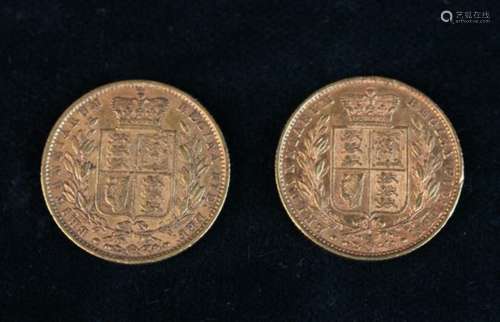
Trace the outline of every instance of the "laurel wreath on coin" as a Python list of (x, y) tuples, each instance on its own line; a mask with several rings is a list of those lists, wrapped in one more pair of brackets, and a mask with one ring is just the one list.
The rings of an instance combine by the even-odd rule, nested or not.
[(440, 183), (437, 179), (436, 174), (443, 164), (443, 159), (442, 155), (438, 150), (437, 143), (438, 137), (436, 133), (424, 128), (423, 123), (415, 118), (411, 118), (411, 130), (415, 138), (410, 147), (410, 151), (414, 165), (414, 170), (411, 174), (413, 177), (415, 184), (414, 198), (415, 202), (414, 212), (419, 212), (423, 210), (428, 203), (435, 200), (439, 193), (440, 187)]
[(437, 173), (442, 166), (444, 161), (443, 156), (438, 146), (438, 135), (435, 131), (424, 126), (424, 123), (415, 117), (410, 117), (410, 132), (413, 137), (412, 142), (409, 147), (409, 152), (412, 159), (412, 168), (409, 169), (413, 187), (410, 199), (412, 201), (408, 215), (395, 222), (390, 225), (384, 226), (379, 229), (379, 233), (384, 236), (382, 243), (388, 247), (399, 242), (403, 242), (408, 241), (407, 233), (417, 234), (423, 231), (419, 227), (423, 224), (430, 213), (431, 204), (436, 201), (439, 195), (441, 185), (437, 178)]
[(296, 161), (301, 170), (300, 180), (296, 182), (299, 189), (308, 204), (317, 209), (323, 209), (325, 201), (326, 188), (325, 185), (325, 177), (328, 172), (326, 153), (329, 147), (329, 131), (328, 127), (330, 115), (322, 115), (319, 119), (316, 126), (309, 131), (303, 142), (304, 150), (298, 150)]
[(309, 207), (313, 209), (315, 214), (319, 215), (321, 222), (330, 222), (333, 220), (336, 224), (341, 226), (345, 230), (351, 230), (356, 228), (350, 226), (339, 218), (328, 215), (328, 199), (326, 196), (327, 191), (326, 186), (326, 178), (329, 170), (327, 154), (330, 144), (329, 130), (330, 114), (323, 114), (318, 119), (317, 123), (308, 132), (305, 136), (303, 143), (303, 150), (298, 150), (296, 161), (300, 170), (299, 174), (296, 179), (296, 186), (304, 201)]
[(185, 187), (184, 194), (179, 196), (177, 204), (179, 204), (176, 210), (176, 219), (179, 220), (195, 215), (196, 209), (201, 206), (207, 195), (207, 189), (202, 183), (205, 176), (212, 163), (208, 159), (205, 153), (206, 143), (200, 136), (192, 134), (188, 127), (180, 120), (181, 135), (184, 139), (184, 144), (180, 144), (180, 155), (185, 164), (181, 171), (179, 178), (180, 183)]
[(97, 120), (95, 120), (90, 129), (86, 131), (80, 130), (75, 134), (70, 137), (71, 152), (65, 152), (63, 158), (63, 165), (68, 175), (68, 179), (64, 181), (62, 195), (69, 204), (74, 214), (74, 218), (79, 224), (84, 225), (89, 224), (95, 232), (100, 232), (104, 236), (99, 240), (93, 240), (97, 242), (103, 241), (106, 248), (118, 252), (124, 252), (127, 250), (119, 245), (119, 241), (124, 239), (124, 234), (123, 230), (119, 228), (115, 229), (106, 224), (106, 220), (99, 215), (95, 208), (94, 199), (90, 192), (88, 181), (92, 173), (95, 172), (96, 167), (95, 163), (91, 161), (91, 155), (97, 149), (97, 145), (95, 137), (97, 131), (95, 127)]
[[(104, 218), (99, 215), (95, 208), (94, 197), (90, 192), (88, 183), (89, 178), (96, 168), (90, 157), (97, 148), (95, 137), (97, 131), (95, 127), (96, 123), (92, 124), (93, 128), (85, 132), (81, 130), (71, 137), (72, 152), (66, 152), (63, 156), (63, 165), (68, 175), (67, 180), (64, 181), (62, 194), (64, 198), (71, 206), (80, 224), (90, 224), (95, 232), (100, 232), (103, 236), (97, 242), (103, 242), (104, 248), (117, 253), (142, 254), (159, 249), (161, 247), (168, 247), (168, 243), (161, 244), (162, 240), (154, 236), (155, 233), (163, 233), (172, 234), (174, 229), (190, 222), (195, 215), (198, 208), (202, 206), (207, 194), (207, 188), (202, 184), (212, 163), (208, 159), (204, 152), (206, 148), (206, 142), (198, 135), (189, 130), (181, 121), (180, 126), (180, 153), (184, 166), (177, 177), (178, 189), (176, 197), (173, 220), (162, 222), (156, 229), (150, 229), (145, 221), (140, 220), (133, 222), (129, 220), (119, 223), (114, 227), (109, 226)], [(127, 242), (132, 236), (136, 242)]]
[[(339, 218), (328, 214), (328, 202), (329, 198), (325, 197), (326, 191), (326, 177), (328, 173), (328, 163), (326, 155), (329, 149), (329, 115), (321, 115), (317, 122), (305, 135), (303, 142), (303, 150), (298, 150), (296, 160), (299, 170), (296, 182), (297, 189), (301, 195), (307, 207), (311, 208), (320, 218), (323, 223), (333, 223), (340, 226), (345, 235), (356, 235), (365, 233), (374, 228), (366, 226), (353, 226)], [(413, 168), (411, 175), (414, 186), (412, 194), (413, 205), (410, 209), (409, 216), (392, 224), (375, 228), (379, 232), (391, 234), (390, 230), (407, 224), (414, 224), (417, 219), (420, 223), (428, 213), (429, 205), (438, 198), (441, 183), (437, 180), (437, 172), (442, 167), (443, 159), (438, 147), (437, 134), (424, 126), (423, 122), (411, 117), (411, 125), (410, 130), (414, 138), (409, 148), (413, 162)]]
[(95, 206), (92, 199), (89, 195), (89, 188), (88, 181), (89, 177), (96, 167), (94, 163), (89, 160), (90, 155), (96, 150), (97, 146), (94, 137), (97, 130), (91, 129), (85, 132), (81, 130), (70, 138), (71, 146), (73, 153), (65, 152), (63, 156), (63, 164), (64, 168), (69, 175), (68, 180), (64, 181), (62, 194), (68, 203), (74, 206), (73, 210), (77, 212), (81, 218), (88, 222), (104, 229), (104, 221), (95, 212)]
[(411, 198), (413, 202), (408, 216), (388, 226), (382, 227), (381, 231), (388, 231), (393, 228), (409, 224), (415, 226), (422, 222), (429, 213), (428, 211), (432, 202), (436, 201), (439, 195), (441, 184), (437, 179), (437, 173), (442, 166), (444, 160), (438, 146), (438, 135), (433, 131), (425, 127), (422, 121), (418, 120), (415, 116), (410, 119), (410, 129), (411, 133), (414, 138), (410, 146), (410, 155), (412, 159), (413, 168), (410, 170), (413, 186)]

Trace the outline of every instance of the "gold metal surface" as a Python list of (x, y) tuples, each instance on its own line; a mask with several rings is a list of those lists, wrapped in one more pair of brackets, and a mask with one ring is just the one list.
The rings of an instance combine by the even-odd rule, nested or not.
[(302, 103), (290, 118), (283, 131), (276, 154), (276, 181), (282, 202), (288, 214), (297, 227), (314, 242), (329, 251), (348, 258), (364, 260), (380, 260), (404, 255), (423, 245), (439, 232), (450, 217), (458, 201), (464, 177), (462, 153), (457, 136), (450, 122), (439, 107), (422, 93), (411, 87), (398, 81), (380, 77), (356, 77), (335, 82), (317, 91)]
[(188, 248), (201, 238), (211, 226), (220, 212), (226, 197), (230, 176), (229, 156), (223, 136), (216, 123), (201, 104), (185, 93), (171, 86), (156, 82), (141, 80), (130, 80), (108, 84), (93, 90), (76, 101), (61, 116), (50, 133), (44, 150), (41, 171), (41, 180), (43, 192), (48, 208), (58, 226), (74, 243), (91, 254), (110, 261), (129, 264), (138, 264), (158, 261), (172, 256)]

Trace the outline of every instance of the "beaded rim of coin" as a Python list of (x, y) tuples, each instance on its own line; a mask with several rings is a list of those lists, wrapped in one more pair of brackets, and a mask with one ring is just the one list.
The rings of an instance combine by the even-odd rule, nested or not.
[[(384, 260), (399, 257), (415, 250), (431, 240), (444, 226), (453, 213), (458, 202), (464, 179), (463, 157), (458, 137), (450, 121), (441, 109), (428, 97), (409, 85), (393, 79), (376, 76), (362, 76), (349, 78), (337, 81), (320, 88), (303, 101), (288, 120), (282, 132), (276, 152), (275, 165), (275, 179), (281, 201), (289, 217), (301, 232), (316, 244), (328, 251), (343, 257), (351, 259), (370, 261)], [(286, 172), (291, 163), (298, 163), (295, 159), (287, 154), (287, 144), (290, 139), (294, 142), (295, 147), (299, 146), (302, 134), (297, 134), (291, 139), (291, 133), (298, 120), (306, 111), (314, 106), (319, 112), (323, 106), (317, 106), (325, 99), (332, 99), (327, 95), (337, 90), (360, 84), (392, 86), (396, 89), (402, 90), (407, 95), (425, 107), (434, 118), (438, 119), (438, 125), (444, 129), (451, 148), (447, 158), (453, 155), (452, 168), (453, 173), (449, 190), (450, 197), (446, 199), (447, 203), (446, 209), (441, 209), (434, 221), (421, 237), (406, 245), (379, 252), (368, 252), (356, 251), (333, 243), (321, 236), (305, 223), (305, 215), (301, 214), (307, 206), (305, 201), (303, 209), (297, 210), (292, 201), (294, 197), (304, 199), (297, 194), (293, 195), (293, 188), (287, 188), (287, 175), (295, 176), (292, 169), (290, 174)], [(439, 142), (443, 147), (443, 137), (438, 137)], [(284, 162), (288, 159), (292, 159), (286, 166)], [(310, 214), (309, 221), (312, 217), (314, 223), (314, 214)], [(307, 126), (301, 126), (304, 131)], [(311, 122), (315, 117), (311, 115)], [(436, 198), (435, 204), (439, 203)]]
[[(54, 220), (62, 232), (75, 244), (85, 251), (99, 258), (112, 262), (124, 264), (145, 264), (157, 262), (174, 256), (186, 250), (202, 238), (211, 227), (221, 211), (228, 193), (230, 178), (230, 161), (227, 146), (223, 135), (218, 125), (208, 111), (195, 99), (188, 94), (170, 85), (154, 81), (138, 79), (109, 83), (96, 88), (85, 94), (70, 105), (57, 120), (49, 134), (43, 153), (41, 167), (41, 182), (42, 190), (47, 207)], [(203, 206), (210, 211), (199, 221), (201, 222), (192, 235), (176, 245), (161, 252), (145, 255), (133, 256), (121, 255), (98, 248), (82, 238), (69, 226), (58, 211), (57, 204), (52, 195), (50, 177), (50, 162), (51, 156), (55, 151), (55, 143), (62, 128), (72, 115), (78, 111), (81, 107), (109, 91), (121, 88), (139, 88), (137, 87), (151, 88), (155, 90), (162, 91), (184, 104), (193, 111), (192, 113), (199, 116), (200, 122), (205, 122), (208, 134), (212, 136), (214, 155), (210, 161), (218, 160), (220, 173), (216, 174), (219, 184), (214, 190), (210, 206)], [(207, 198), (205, 193), (202, 198)]]

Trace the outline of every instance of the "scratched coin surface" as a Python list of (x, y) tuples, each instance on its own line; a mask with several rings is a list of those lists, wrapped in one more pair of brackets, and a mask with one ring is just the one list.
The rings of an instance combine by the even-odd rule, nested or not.
[(428, 241), (443, 227), (452, 213), (458, 200), (463, 181), (463, 161), (458, 138), (448, 119), (435, 103), (416, 89), (397, 81), (379, 77), (358, 77), (339, 81), (320, 89), (299, 106), (286, 125), (279, 144), (276, 159), (276, 180), (281, 199), (291, 219), (303, 233), (317, 244), (338, 255), (361, 260), (375, 260), (396, 257), (414, 250)]
[(219, 213), (225, 200), (229, 182), (229, 158), (223, 136), (215, 122), (202, 105), (185, 93), (171, 86), (151, 81), (135, 80), (113, 83), (97, 88), (74, 102), (57, 121), (46, 143), (41, 168), (41, 181), (45, 199), (51, 214), (62, 231), (76, 244), (90, 253), (107, 260), (131, 264), (153, 262), (172, 256), (191, 246), (209, 229)]

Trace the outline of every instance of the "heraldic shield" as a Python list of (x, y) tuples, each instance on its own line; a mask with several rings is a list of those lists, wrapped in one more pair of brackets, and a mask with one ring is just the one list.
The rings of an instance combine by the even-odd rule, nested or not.
[(333, 208), (341, 213), (371, 217), (379, 215), (394, 215), (404, 211), (408, 203), (408, 197), (406, 191), (409, 191), (408, 171), (408, 128), (400, 122), (396, 125), (392, 122), (394, 112), (399, 106), (399, 98), (389, 94), (379, 94), (374, 90), (368, 89), (366, 93), (352, 94), (342, 98), (341, 102), (350, 124), (345, 127), (333, 127), (332, 132), (333, 145), (332, 157), (331, 196)]
[(139, 99), (119, 97), (113, 100), (113, 109), (115, 113), (118, 125), (113, 128), (100, 130), (100, 148), (97, 169), (96, 206), (98, 212), (104, 215), (119, 216), (126, 216), (133, 218), (145, 216), (152, 217), (162, 217), (167, 215), (172, 208), (175, 185), (174, 171), (175, 163), (176, 132), (172, 130), (164, 130), (159, 127), (159, 118), (166, 107), (166, 99), (162, 98), (147, 99), (140, 95)]

